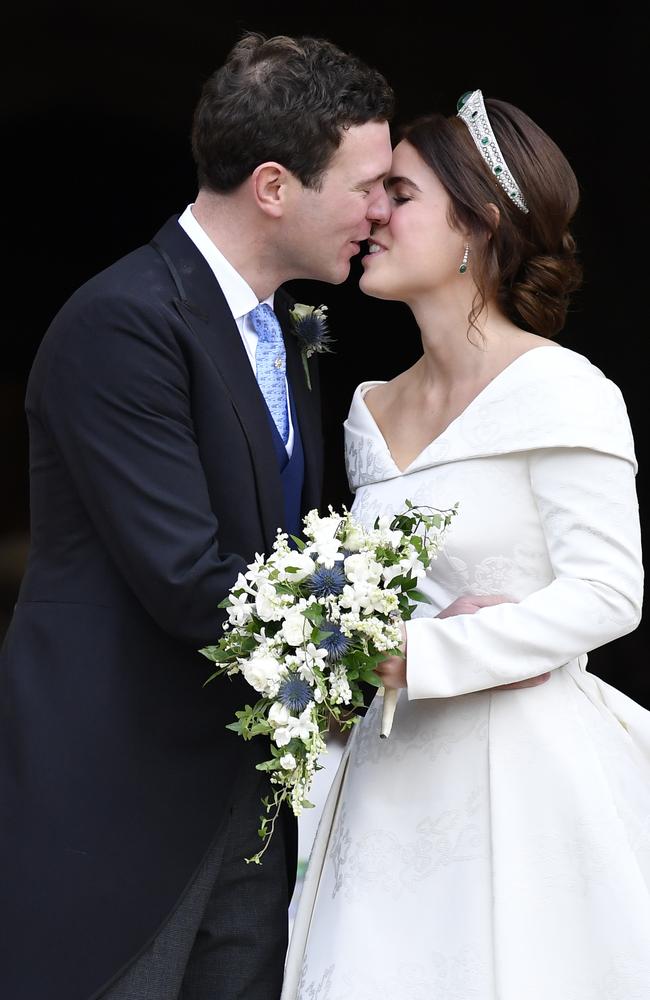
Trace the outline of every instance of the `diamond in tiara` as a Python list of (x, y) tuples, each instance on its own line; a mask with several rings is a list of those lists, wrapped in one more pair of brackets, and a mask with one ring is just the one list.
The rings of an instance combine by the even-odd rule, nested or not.
[(529, 211), (519, 187), (508, 167), (498, 144), (490, 123), (480, 89), (462, 95), (458, 102), (458, 116), (465, 122), (478, 149), (493, 175), (511, 200), (525, 213)]

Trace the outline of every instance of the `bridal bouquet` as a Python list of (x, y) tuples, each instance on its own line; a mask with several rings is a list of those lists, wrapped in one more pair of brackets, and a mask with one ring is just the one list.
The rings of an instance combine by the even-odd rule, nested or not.
[[(271, 838), (282, 803), (287, 801), (296, 816), (311, 803), (306, 799), (321, 756), (326, 750), (325, 736), (333, 719), (344, 731), (360, 720), (355, 710), (364, 705), (362, 683), (381, 684), (374, 668), (387, 657), (400, 654), (401, 633), (398, 621), (409, 619), (416, 602), (426, 600), (416, 587), (438, 550), (457, 507), (443, 511), (406, 503), (406, 509), (397, 515), (378, 518), (371, 529), (364, 528), (347, 509), (321, 516), (314, 509), (304, 517), (304, 540), (292, 536), (296, 548), (290, 547), (288, 535), (279, 531), (269, 557), (258, 556), (239, 577), (220, 606), (228, 611), (223, 635), (216, 645), (204, 647), (200, 652), (218, 666), (206, 683), (222, 675), (242, 674), (259, 697), (253, 705), (245, 705), (228, 728), (247, 740), (260, 736), (269, 738), (270, 758), (256, 767), (269, 773), (272, 795), (262, 801), (265, 808), (259, 831), (264, 847), (249, 860), (259, 864)], [(384, 702), (390, 713), (393, 709), (388, 691)], [(383, 735), (390, 730), (390, 719), (384, 720)]]

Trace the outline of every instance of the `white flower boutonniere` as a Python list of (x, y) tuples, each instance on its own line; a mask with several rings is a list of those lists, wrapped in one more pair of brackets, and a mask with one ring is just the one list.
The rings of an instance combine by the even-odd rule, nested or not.
[(331, 345), (333, 341), (329, 334), (327, 323), (327, 306), (323, 305), (316, 307), (296, 302), (290, 312), (293, 328), (293, 332), (301, 344), (301, 355), (308, 388), (312, 389), (309, 371), (308, 360), (315, 353), (331, 353)]

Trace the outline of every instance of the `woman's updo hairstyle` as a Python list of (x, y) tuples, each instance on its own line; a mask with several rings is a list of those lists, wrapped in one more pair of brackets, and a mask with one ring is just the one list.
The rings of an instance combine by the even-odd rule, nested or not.
[(581, 268), (576, 258), (576, 245), (568, 227), (580, 200), (577, 180), (565, 157), (549, 136), (518, 108), (499, 100), (484, 100), (489, 120), (504, 158), (521, 191), (529, 211), (525, 213), (510, 198), (497, 181), (476, 146), (465, 122), (460, 117), (435, 114), (418, 119), (402, 130), (402, 138), (408, 141), (445, 187), (452, 201), (450, 225), (469, 230), (471, 243), (470, 269), (479, 292), (468, 321), (472, 327), (486, 304), (495, 300), (505, 315), (518, 326), (545, 337), (553, 337), (564, 327), (570, 296), (581, 284)]

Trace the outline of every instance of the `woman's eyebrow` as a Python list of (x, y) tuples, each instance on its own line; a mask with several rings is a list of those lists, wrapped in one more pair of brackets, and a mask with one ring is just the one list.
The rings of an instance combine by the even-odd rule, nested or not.
[(399, 184), (408, 186), (417, 191), (421, 191), (415, 182), (404, 176), (394, 176), (387, 177), (385, 184), (386, 188), (391, 188)]

